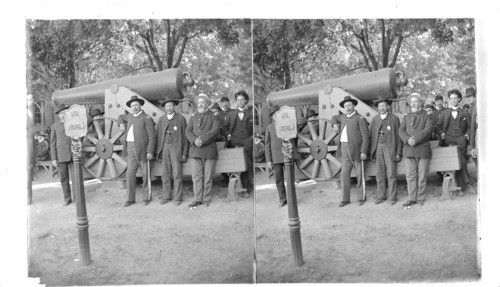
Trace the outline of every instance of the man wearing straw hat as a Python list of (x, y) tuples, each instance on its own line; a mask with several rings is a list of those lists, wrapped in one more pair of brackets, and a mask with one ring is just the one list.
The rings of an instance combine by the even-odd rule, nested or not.
[[(355, 109), (358, 101), (347, 95), (339, 104), (344, 109), (346, 113), (340, 116), (333, 116), (332, 123), (334, 130), (340, 131), (340, 146), (338, 152), (340, 153), (342, 166), (341, 173), (342, 200), (338, 207), (342, 207), (350, 203), (351, 173), (353, 166), (356, 170), (358, 175), (358, 186), (362, 179), (362, 166), (361, 161), (366, 160), (369, 149), (369, 133), (367, 120), (358, 113)], [(365, 200), (362, 190), (359, 190), (357, 198), (358, 202), (357, 205), (362, 206)], [(337, 127), (340, 123), (340, 128)]]
[(73, 179), (73, 173), (71, 172), (73, 168), (71, 145), (71, 138), (66, 135), (64, 125), (64, 116), (65, 110), (69, 108), (62, 104), (61, 104), (56, 107), (55, 114), (59, 116), (60, 120), (56, 122), (52, 125), (51, 132), (50, 144), (52, 164), (59, 167), (60, 180), (63, 191), (64, 199), (64, 205), (69, 205), (72, 201), (70, 184), (69, 183), (70, 175)]
[(379, 204), (387, 200), (390, 205), (395, 205), (397, 198), (396, 181), (397, 183), (396, 163), (401, 160), (402, 150), (403, 144), (398, 133), (400, 125), (400, 119), (396, 116), (388, 111), (392, 101), (388, 99), (376, 100), (374, 105), (378, 108), (380, 113), (374, 117), (370, 126), (371, 132), (370, 156), (376, 163), (377, 198), (374, 204)]
[(406, 99), (409, 101), (411, 112), (404, 116), (399, 129), (399, 135), (404, 144), (403, 147), (403, 155), (405, 162), (407, 186), (408, 184), (409, 200), (402, 206), (408, 207), (414, 204), (418, 204), (423, 205), (425, 199), (425, 195), (427, 176), (431, 155), (430, 139), (433, 128), (433, 124), (432, 119), (423, 108), (423, 100), (419, 93), (413, 93)]
[(155, 151), (156, 138), (155, 137), (155, 128), (153, 120), (141, 109), (145, 101), (134, 95), (126, 104), (133, 112), (119, 117), (119, 122), (120, 130), (125, 131), (126, 141), (124, 147), (124, 155), (127, 156), (127, 170), (126, 174), (127, 182), (127, 200), (124, 206), (127, 207), (136, 202), (136, 173), (140, 165), (143, 180), (143, 186), (142, 190), (143, 204), (148, 205), (150, 200), (146, 186), (148, 181), (148, 161), (153, 159), (153, 154)]
[[(186, 125), (187, 127), (186, 119), (181, 115), (175, 112), (176, 101), (168, 95), (162, 105), (165, 109), (166, 113), (159, 118), (157, 125), (157, 133), (156, 156), (161, 163), (162, 171), (162, 189), (163, 197), (160, 204), (165, 204), (175, 199), (175, 205), (180, 205), (183, 199), (182, 190), (182, 163), (187, 162), (189, 143), (185, 135)], [(173, 196), (172, 189), (171, 183), (173, 179)]]
[(217, 148), (216, 141), (219, 134), (220, 126), (218, 117), (209, 109), (211, 101), (206, 94), (200, 94), (193, 100), (197, 105), (197, 109), (195, 113), (189, 120), (186, 130), (186, 137), (190, 143), (189, 156), (191, 158), (193, 189), (194, 189), (195, 199), (189, 206), (191, 208), (202, 204), (208, 207), (211, 199), (212, 181), (215, 170), (215, 165), (217, 157)]

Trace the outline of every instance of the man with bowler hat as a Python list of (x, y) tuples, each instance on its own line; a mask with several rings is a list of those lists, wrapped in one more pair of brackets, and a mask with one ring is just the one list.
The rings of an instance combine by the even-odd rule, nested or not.
[(127, 107), (131, 108), (132, 112), (120, 116), (118, 120), (120, 129), (125, 132), (126, 140), (124, 147), (124, 156), (127, 156), (127, 169), (126, 173), (127, 183), (127, 200), (124, 205), (126, 207), (136, 202), (136, 174), (140, 165), (143, 181), (142, 193), (143, 203), (145, 206), (149, 204), (149, 200), (147, 188), (148, 176), (148, 161), (152, 160), (155, 149), (156, 140), (155, 135), (155, 125), (152, 119), (141, 109), (144, 104), (144, 100), (140, 99), (137, 95), (133, 95), (130, 100), (126, 102)]
[[(332, 125), (335, 131), (340, 131), (340, 146), (338, 151), (341, 157), (342, 168), (341, 173), (342, 199), (338, 207), (342, 207), (350, 203), (351, 173), (353, 166), (356, 170), (358, 175), (358, 184), (362, 180), (361, 161), (366, 160), (369, 149), (369, 133), (367, 120), (358, 113), (355, 109), (358, 101), (347, 95), (340, 103), (340, 106), (345, 109), (345, 114), (339, 116), (337, 115), (332, 118)], [(359, 206), (363, 205), (364, 201), (362, 190), (359, 190), (357, 198)]]
[[(166, 113), (159, 118), (157, 125), (157, 133), (156, 158), (161, 161), (162, 173), (162, 189), (163, 197), (160, 204), (166, 204), (174, 199), (176, 205), (180, 205), (183, 199), (182, 192), (182, 164), (187, 161), (189, 144), (185, 132), (187, 124), (185, 118), (174, 110), (177, 101), (167, 95), (165, 101), (161, 104), (165, 109)], [(173, 181), (173, 196), (172, 193), (172, 179)]]
[[(275, 120), (273, 116), (280, 109), (277, 105), (271, 106), (270, 116), (272, 120), (270, 124), (266, 127), (265, 138), (265, 156), (268, 168), (272, 168), (274, 172), (275, 182), (278, 193), (279, 199), (279, 203), (278, 207), (282, 207), (287, 204), (286, 191), (284, 181), (285, 176), (284, 171), (283, 140), (277, 137), (275, 125)], [(293, 140), (292, 139), (293, 152), (292, 156), (293, 160), (298, 159), (298, 154)]]
[(456, 179), (457, 183), (462, 189), (458, 192), (459, 196), (463, 196), (466, 191), (474, 194), (475, 191), (470, 184), (467, 172), (467, 163), (466, 159), (467, 145), (467, 141), (469, 140), (470, 124), (470, 119), (469, 114), (457, 106), (462, 100), (462, 95), (460, 91), (456, 89), (453, 89), (448, 92), (448, 96), (450, 100), (451, 107), (442, 113), (437, 127), (437, 131), (445, 145), (457, 145), (459, 149), (460, 153), (461, 169), (456, 172)]
[(217, 117), (209, 108), (211, 101), (208, 96), (204, 94), (200, 94), (193, 100), (197, 105), (197, 109), (195, 113), (189, 120), (186, 130), (186, 137), (190, 143), (189, 156), (191, 159), (192, 177), (195, 200), (188, 206), (191, 208), (202, 204), (208, 208), (211, 200), (212, 182), (215, 169), (215, 165), (217, 157), (217, 148), (216, 141), (220, 130), (219, 121)]
[(402, 206), (407, 207), (418, 203), (424, 205), (426, 187), (427, 175), (429, 168), (429, 164), (431, 157), (430, 139), (433, 127), (432, 119), (423, 108), (423, 100), (419, 93), (412, 93), (408, 98), (411, 110), (409, 113), (404, 116), (399, 129), (399, 135), (404, 144), (403, 147), (403, 155), (405, 162), (407, 186), (408, 184), (409, 200)]
[(245, 153), (247, 170), (241, 174), (241, 178), (243, 186), (246, 190), (244, 194), (245, 197), (249, 197), (249, 195), (253, 190), (254, 180), (253, 171), (253, 111), (249, 108), (247, 106), (249, 99), (248, 95), (245, 91), (241, 90), (236, 92), (234, 96), (237, 105), (237, 109), (231, 111), (227, 114), (224, 126), (222, 130), (224, 135), (229, 141), (231, 147), (243, 147)]
[(50, 142), (51, 156), (53, 166), (58, 166), (59, 170), (60, 180), (63, 191), (64, 199), (64, 205), (69, 205), (72, 201), (71, 190), (69, 180), (71, 176), (73, 182), (73, 165), (71, 147), (71, 138), (66, 135), (64, 125), (64, 115), (65, 111), (68, 107), (60, 103), (55, 110), (55, 114), (59, 116), (60, 121), (57, 121), (52, 125)]
[(374, 102), (380, 113), (374, 117), (370, 125), (371, 131), (370, 158), (376, 162), (377, 199), (374, 204), (379, 204), (387, 200), (390, 205), (394, 205), (397, 200), (397, 195), (396, 184), (397, 180), (396, 163), (401, 160), (403, 144), (399, 136), (400, 119), (396, 116), (388, 111), (392, 101), (388, 99), (383, 99)]

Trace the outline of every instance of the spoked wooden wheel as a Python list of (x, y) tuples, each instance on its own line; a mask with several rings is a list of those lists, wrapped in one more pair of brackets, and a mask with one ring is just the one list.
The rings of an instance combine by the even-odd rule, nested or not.
[[(118, 123), (114, 118), (104, 117), (93, 121), (97, 137), (89, 134), (85, 137), (94, 146), (84, 146), (82, 151), (90, 153), (90, 156), (84, 160), (84, 168), (93, 176), (100, 179), (113, 179), (118, 177), (126, 171), (127, 166), (127, 162), (121, 155), (123, 148), (123, 144), (117, 144), (118, 139), (124, 134), (118, 127)], [(105, 125), (104, 132), (101, 128), (99, 121), (104, 121)]]
[[(326, 179), (336, 176), (340, 171), (341, 163), (335, 156), (338, 147), (332, 141), (338, 133), (332, 132), (327, 135), (327, 125), (331, 126), (331, 121), (329, 120), (320, 118), (309, 121), (307, 123), (311, 135), (311, 139), (299, 133), (298, 134), (299, 139), (306, 145), (297, 147), (299, 155), (299, 160), (298, 167), (306, 176), (312, 179)], [(314, 124), (317, 120), (320, 133), (317, 133)]]

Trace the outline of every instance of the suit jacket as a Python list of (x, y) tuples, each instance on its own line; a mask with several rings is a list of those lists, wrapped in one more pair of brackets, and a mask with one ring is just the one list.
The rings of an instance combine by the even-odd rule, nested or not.
[[(391, 156), (391, 160), (395, 161), (396, 154), (402, 156), (402, 151), (403, 143), (400, 138), (399, 135), (400, 120), (397, 116), (391, 113), (388, 113), (386, 118), (389, 129), (385, 129), (383, 132), (385, 133), (387, 140), (386, 146), (388, 147)], [(376, 157), (376, 151), (380, 134), (379, 133), (382, 123), (382, 119), (380, 114), (374, 117), (370, 126), (371, 128), (371, 134), (370, 155), (371, 159)]]
[(130, 128), (134, 125), (133, 131), (135, 147), (135, 151), (137, 155), (139, 161), (147, 161), (147, 153), (154, 154), (155, 150), (156, 139), (155, 132), (155, 125), (153, 120), (143, 111), (136, 117), (130, 114), (121, 115), (118, 119), (118, 123), (126, 123), (125, 141), (123, 153), (127, 157), (127, 143), (126, 139)]
[(472, 106), (469, 112), (470, 120), (470, 127), (469, 131), (470, 141), (471, 148), (476, 148), (476, 143), (477, 145), (476, 139), (476, 135), (478, 126), (477, 119), (477, 104)]
[[(437, 131), (438, 135), (446, 134), (448, 131), (449, 126), (452, 119), (452, 108), (445, 110), (442, 113), (437, 126)], [(459, 128), (462, 134), (468, 134), (470, 129), (470, 119), (469, 114), (459, 107), (457, 110), (458, 112), (457, 117), (459, 120)]]
[[(431, 118), (423, 108), (415, 113), (411, 112), (405, 115), (401, 123), (399, 130), (399, 135), (403, 143), (403, 157), (409, 157), (426, 158), (430, 159), (431, 157), (430, 139), (433, 127), (432, 122), (432, 116)], [(413, 136), (416, 142), (415, 146), (411, 147), (407, 141)]]
[(186, 119), (181, 115), (177, 113), (174, 113), (174, 116), (169, 120), (166, 114), (162, 115), (159, 119), (157, 125), (157, 132), (156, 155), (157, 158), (161, 158), (161, 154), (164, 146), (165, 134), (168, 129), (171, 133), (172, 140), (172, 144), (174, 147), (178, 161), (182, 161), (182, 155), (188, 156), (189, 143), (185, 134), (185, 132), (187, 125)]
[[(221, 109), (219, 112), (219, 116), (221, 119), (223, 123), (225, 123), (227, 116), (229, 112), (235, 110), (230, 108), (229, 108), (227, 109), (229, 110), (225, 111)], [(222, 129), (222, 126), (221, 127)]]
[[(345, 114), (341, 115), (337, 115), (332, 118), (332, 124), (340, 123), (340, 127), (339, 132), (341, 133), (345, 126), (347, 129), (348, 144), (349, 152), (350, 156), (353, 161), (361, 161), (360, 154), (364, 153), (368, 155), (370, 142), (369, 137), (369, 133), (367, 120), (363, 117), (356, 111), (350, 118)], [(341, 155), (341, 148), (342, 143), (340, 143), (337, 155), (339, 158)]]
[[(238, 120), (239, 122), (240, 120), (238, 114), (238, 109), (236, 109), (228, 112), (225, 118), (225, 121), (223, 129), (222, 129), (224, 136), (232, 135), (235, 129)], [(248, 136), (252, 137), (253, 135), (253, 113), (251, 109), (247, 107), (244, 111), (243, 119), (242, 120), (247, 131), (250, 131)]]
[(71, 143), (71, 138), (66, 135), (63, 122), (58, 121), (52, 125), (51, 134), (50, 144), (51, 154), (51, 159), (60, 162), (69, 162), (72, 160)]
[[(277, 137), (276, 132), (275, 126), (274, 122), (266, 126), (265, 139), (265, 156), (266, 162), (271, 162), (274, 164), (284, 163), (284, 156), (282, 150), (283, 140)], [(292, 158), (297, 160), (298, 156), (296, 145), (294, 140), (292, 140), (293, 151)]]
[[(217, 150), (216, 141), (219, 134), (220, 126), (218, 117), (208, 109), (202, 113), (196, 112), (189, 120), (186, 130), (186, 136), (190, 144), (189, 153), (189, 157), (196, 158), (213, 159), (217, 159)], [(202, 147), (197, 147), (194, 143), (198, 137), (202, 140)]]

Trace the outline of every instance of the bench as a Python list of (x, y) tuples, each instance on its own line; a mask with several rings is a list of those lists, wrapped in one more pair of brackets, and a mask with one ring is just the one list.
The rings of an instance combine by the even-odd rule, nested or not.
[(267, 176), (267, 178), (271, 178), (273, 176), (274, 172), (272, 168), (268, 168), (267, 163), (254, 163), (254, 168), (259, 170)]
[(53, 168), (55, 167), (52, 165), (52, 161), (48, 160), (49, 161), (37, 161), (35, 166), (34, 171), (35, 171), (39, 168), (37, 167), (42, 167), (45, 171), (50, 172), (51, 176), (54, 177), (58, 170), (58, 167)]

